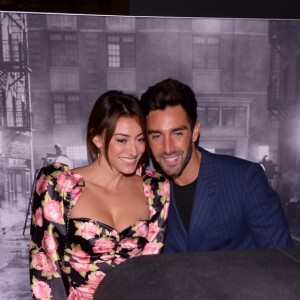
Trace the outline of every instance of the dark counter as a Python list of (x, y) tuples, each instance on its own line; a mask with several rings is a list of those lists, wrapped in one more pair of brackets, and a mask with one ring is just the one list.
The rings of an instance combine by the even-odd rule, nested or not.
[(96, 292), (94, 300), (131, 300), (135, 299), (148, 300), (185, 299), (189, 300), (198, 299), (228, 299), (232, 300), (239, 299), (252, 299), (300, 300), (300, 248), (286, 248), (284, 249), (264, 249), (229, 251), (205, 252), (196, 253), (164, 254), (132, 258), (120, 265), (105, 277)]

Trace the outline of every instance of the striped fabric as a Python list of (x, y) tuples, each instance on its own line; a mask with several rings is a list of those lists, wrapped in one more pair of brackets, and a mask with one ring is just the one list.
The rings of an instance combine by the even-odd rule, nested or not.
[(163, 253), (176, 252), (187, 252), (242, 249), (255, 248), (267, 248), (291, 246), (292, 242), (287, 223), (285, 219), (278, 194), (271, 188), (261, 166), (257, 163), (230, 156), (213, 154), (201, 148), (202, 158), (200, 172), (198, 178), (189, 231), (185, 229), (177, 209), (171, 184), (171, 201), (168, 219), (168, 228)]

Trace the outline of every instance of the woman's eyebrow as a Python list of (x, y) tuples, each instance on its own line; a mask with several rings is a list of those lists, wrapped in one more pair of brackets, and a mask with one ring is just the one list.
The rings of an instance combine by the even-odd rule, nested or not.
[[(121, 133), (114, 133), (113, 136), (118, 136), (116, 135), (120, 136), (129, 137), (131, 136), (129, 134)], [(141, 133), (137, 134), (137, 136), (139, 136), (143, 135), (142, 131)]]

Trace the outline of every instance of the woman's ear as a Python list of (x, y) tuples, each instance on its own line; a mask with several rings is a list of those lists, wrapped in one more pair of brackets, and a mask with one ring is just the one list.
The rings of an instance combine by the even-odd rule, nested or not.
[(103, 140), (102, 136), (98, 135), (97, 135), (93, 137), (92, 140), (95, 145), (99, 150), (100, 147), (101, 149), (103, 144)]

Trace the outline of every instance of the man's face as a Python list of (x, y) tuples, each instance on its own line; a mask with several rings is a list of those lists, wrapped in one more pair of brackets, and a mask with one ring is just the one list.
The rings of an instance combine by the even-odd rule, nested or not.
[(157, 110), (150, 112), (147, 118), (147, 123), (148, 137), (151, 150), (154, 157), (157, 162), (161, 167), (165, 174), (174, 178), (180, 176), (190, 161), (194, 147), (194, 142), (197, 140), (199, 132), (199, 126), (198, 122), (192, 132), (186, 113), (180, 105), (173, 107), (168, 107), (163, 110)]

